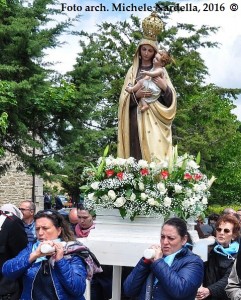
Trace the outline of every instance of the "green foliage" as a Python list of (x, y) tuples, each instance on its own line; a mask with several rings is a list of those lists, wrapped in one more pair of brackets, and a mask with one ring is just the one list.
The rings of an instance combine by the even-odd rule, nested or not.
[[(8, 116), (8, 126), (4, 133), (0, 134), (0, 141), (3, 149), (15, 154), (22, 161), (29, 172), (41, 174), (54, 169), (60, 171), (59, 161), (55, 162), (55, 167), (49, 164), (48, 157), (61, 153), (63, 146), (72, 142), (75, 138), (73, 129), (79, 118), (78, 109), (78, 100), (75, 96), (75, 86), (60, 78), (51, 79), (51, 70), (45, 67), (50, 65), (43, 62), (44, 52), (47, 48), (59, 46), (58, 36), (69, 28), (71, 24), (69, 20), (61, 22), (52, 22), (52, 17), (62, 13), (57, 8), (57, 2), (50, 0), (37, 0), (27, 4), (14, 1), (7, 1), (0, 11), (0, 114), (6, 112)], [(2, 166), (1, 170), (7, 169)]]
[(205, 212), (205, 216), (207, 217), (211, 214), (214, 213), (219, 214), (223, 214), (221, 213), (225, 210), (224, 209), (228, 207), (234, 209), (236, 211), (241, 208), (241, 205), (235, 204), (231, 204), (227, 203), (226, 205), (219, 205), (215, 204), (213, 205), (209, 205), (208, 208)]

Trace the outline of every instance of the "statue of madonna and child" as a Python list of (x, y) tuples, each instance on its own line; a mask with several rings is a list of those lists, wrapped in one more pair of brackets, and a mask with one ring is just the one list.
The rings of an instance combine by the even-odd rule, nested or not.
[[(163, 28), (163, 24), (156, 12), (152, 12), (151, 15), (143, 20), (142, 25), (144, 36), (137, 47), (132, 65), (127, 72), (119, 100), (118, 119), (118, 141), (117, 156), (123, 158), (133, 157), (138, 160), (143, 159), (149, 162), (155, 159), (160, 160), (165, 159), (171, 155), (172, 147), (172, 125), (176, 112), (177, 101), (176, 100), (176, 93), (171, 81), (165, 68), (162, 66), (162, 73), (158, 75), (154, 73), (155, 78), (150, 76), (156, 60), (160, 60), (164, 50), (160, 50), (157, 41), (157, 36)], [(131, 87), (144, 78), (147, 73), (150, 77), (135, 93), (131, 91)], [(148, 109), (143, 110), (139, 108), (141, 100), (145, 99), (148, 104)], [(148, 101), (149, 97), (153, 100)], [(154, 91), (151, 89), (154, 85)], [(155, 90), (159, 90), (158, 94)]]

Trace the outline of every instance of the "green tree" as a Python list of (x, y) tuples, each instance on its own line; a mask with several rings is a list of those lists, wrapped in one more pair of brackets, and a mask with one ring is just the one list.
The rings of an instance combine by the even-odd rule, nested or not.
[(8, 116), (8, 126), (5, 132), (0, 134), (0, 138), (3, 149), (15, 154), (24, 163), (24, 167), (28, 169), (32, 174), (36, 173), (40, 174), (48, 170), (52, 170), (59, 166), (58, 160), (53, 168), (53, 162), (49, 163), (49, 157), (61, 152), (61, 148), (72, 141), (75, 124), (78, 120), (79, 115), (77, 110), (78, 104), (78, 99), (75, 95), (75, 86), (55, 75), (50, 68), (52, 64), (43, 62), (44, 51), (49, 48), (55, 48), (60, 45), (58, 38), (62, 32), (67, 32), (72, 20), (65, 20), (61, 22), (52, 22), (56, 15), (63, 14), (56, 7), (56, 2), (51, 0), (36, 0), (32, 2), (6, 1), (6, 5), (2, 5), (0, 12), (0, 76), (1, 82), (0, 113), (6, 112)]

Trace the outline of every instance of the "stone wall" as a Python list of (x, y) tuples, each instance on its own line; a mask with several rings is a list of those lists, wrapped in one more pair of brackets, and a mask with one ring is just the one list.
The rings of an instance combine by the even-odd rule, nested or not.
[[(0, 206), (7, 203), (11, 203), (16, 205), (18, 207), (19, 203), (24, 200), (32, 200), (33, 176), (29, 175), (22, 171), (17, 171), (17, 164), (16, 160), (13, 156), (9, 155), (8, 157), (12, 162), (11, 168), (4, 175), (0, 176)], [(43, 209), (43, 182), (42, 178), (35, 176), (35, 202), (37, 210)]]

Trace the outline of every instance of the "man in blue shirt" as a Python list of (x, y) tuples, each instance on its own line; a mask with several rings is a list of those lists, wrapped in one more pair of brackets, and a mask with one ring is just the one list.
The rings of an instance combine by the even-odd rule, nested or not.
[(19, 206), (19, 210), (22, 212), (23, 216), (22, 220), (24, 225), (25, 231), (27, 235), (28, 239), (28, 242), (34, 242), (36, 239), (35, 226), (34, 217), (36, 208), (34, 203), (30, 200), (25, 200), (21, 202)]

